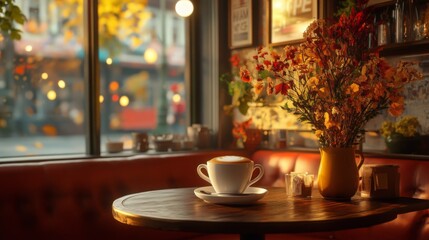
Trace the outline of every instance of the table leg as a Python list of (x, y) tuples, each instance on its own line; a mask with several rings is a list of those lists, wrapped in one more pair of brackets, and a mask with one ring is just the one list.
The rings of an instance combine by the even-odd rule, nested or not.
[(242, 233), (241, 235), (240, 233), (240, 240), (263, 240), (265, 239), (265, 235), (263, 234), (259, 234), (255, 233), (251, 234), (251, 233), (246, 234)]

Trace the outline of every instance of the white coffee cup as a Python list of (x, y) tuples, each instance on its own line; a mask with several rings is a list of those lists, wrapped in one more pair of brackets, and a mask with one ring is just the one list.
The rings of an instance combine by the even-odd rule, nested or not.
[[(261, 179), (264, 173), (263, 165), (256, 164), (251, 160), (247, 158), (239, 156), (222, 156), (220, 157), (216, 157), (208, 161), (207, 164), (200, 164), (197, 168), (197, 172), (200, 177), (211, 184), (216, 192), (217, 193), (239, 194), (244, 192), (248, 187)], [(255, 169), (259, 169), (259, 174), (255, 178), (251, 179)], [(206, 169), (208, 176), (202, 172), (202, 169)]]

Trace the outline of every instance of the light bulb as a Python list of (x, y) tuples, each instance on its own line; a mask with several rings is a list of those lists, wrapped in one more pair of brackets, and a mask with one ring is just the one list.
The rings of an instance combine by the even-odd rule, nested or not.
[(158, 53), (154, 50), (156, 49), (151, 48), (148, 48), (144, 53), (144, 58), (147, 63), (152, 64), (156, 62), (158, 58)]
[(179, 15), (182, 17), (187, 17), (191, 15), (193, 11), (194, 8), (192, 2), (189, 0), (180, 0), (176, 3), (175, 8), (175, 9), (178, 15)]

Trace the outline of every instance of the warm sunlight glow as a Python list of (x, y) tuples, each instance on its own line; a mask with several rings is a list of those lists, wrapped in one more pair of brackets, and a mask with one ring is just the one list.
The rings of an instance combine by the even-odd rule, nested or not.
[(121, 96), (119, 100), (119, 104), (123, 107), (128, 106), (129, 102), (129, 98), (126, 96)]
[(109, 58), (106, 59), (106, 64), (111, 65), (113, 63), (113, 59), (109, 57)]
[(174, 94), (172, 98), (172, 101), (175, 103), (179, 103), (181, 101), (181, 97), (180, 94)]
[(119, 83), (116, 81), (114, 81), (110, 83), (109, 87), (110, 91), (115, 92), (113, 91), (117, 91), (119, 87)]
[(273, 1), (272, 8), (273, 9), (283, 9), (284, 7), (283, 1), (275, 0), (277, 1)]
[(25, 51), (27, 52), (31, 52), (33, 48), (32, 47), (31, 45), (27, 45), (26, 47), (25, 45)]
[(56, 99), (57, 95), (55, 91), (54, 90), (50, 90), (47, 94), (47, 98), (52, 101)]
[(156, 62), (158, 58), (158, 53), (152, 48), (148, 48), (144, 53), (144, 58), (147, 63), (152, 64)]
[(48, 78), (48, 74), (45, 72), (41, 74), (41, 78), (45, 80)]
[(176, 12), (179, 16), (183, 17), (187, 17), (191, 15), (194, 9), (194, 7), (191, 1), (189, 0), (180, 0), (176, 3), (175, 8)]
[(66, 84), (64, 80), (59, 80), (58, 82), (58, 86), (63, 89), (66, 87)]

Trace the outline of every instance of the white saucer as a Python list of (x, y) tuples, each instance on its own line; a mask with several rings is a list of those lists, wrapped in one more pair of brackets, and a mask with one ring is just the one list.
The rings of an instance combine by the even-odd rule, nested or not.
[(201, 187), (194, 190), (194, 194), (199, 198), (207, 202), (216, 204), (235, 205), (241, 205), (250, 204), (255, 202), (264, 197), (268, 191), (264, 188), (252, 187), (248, 187), (243, 194), (217, 194), (211, 185), (205, 187)]

